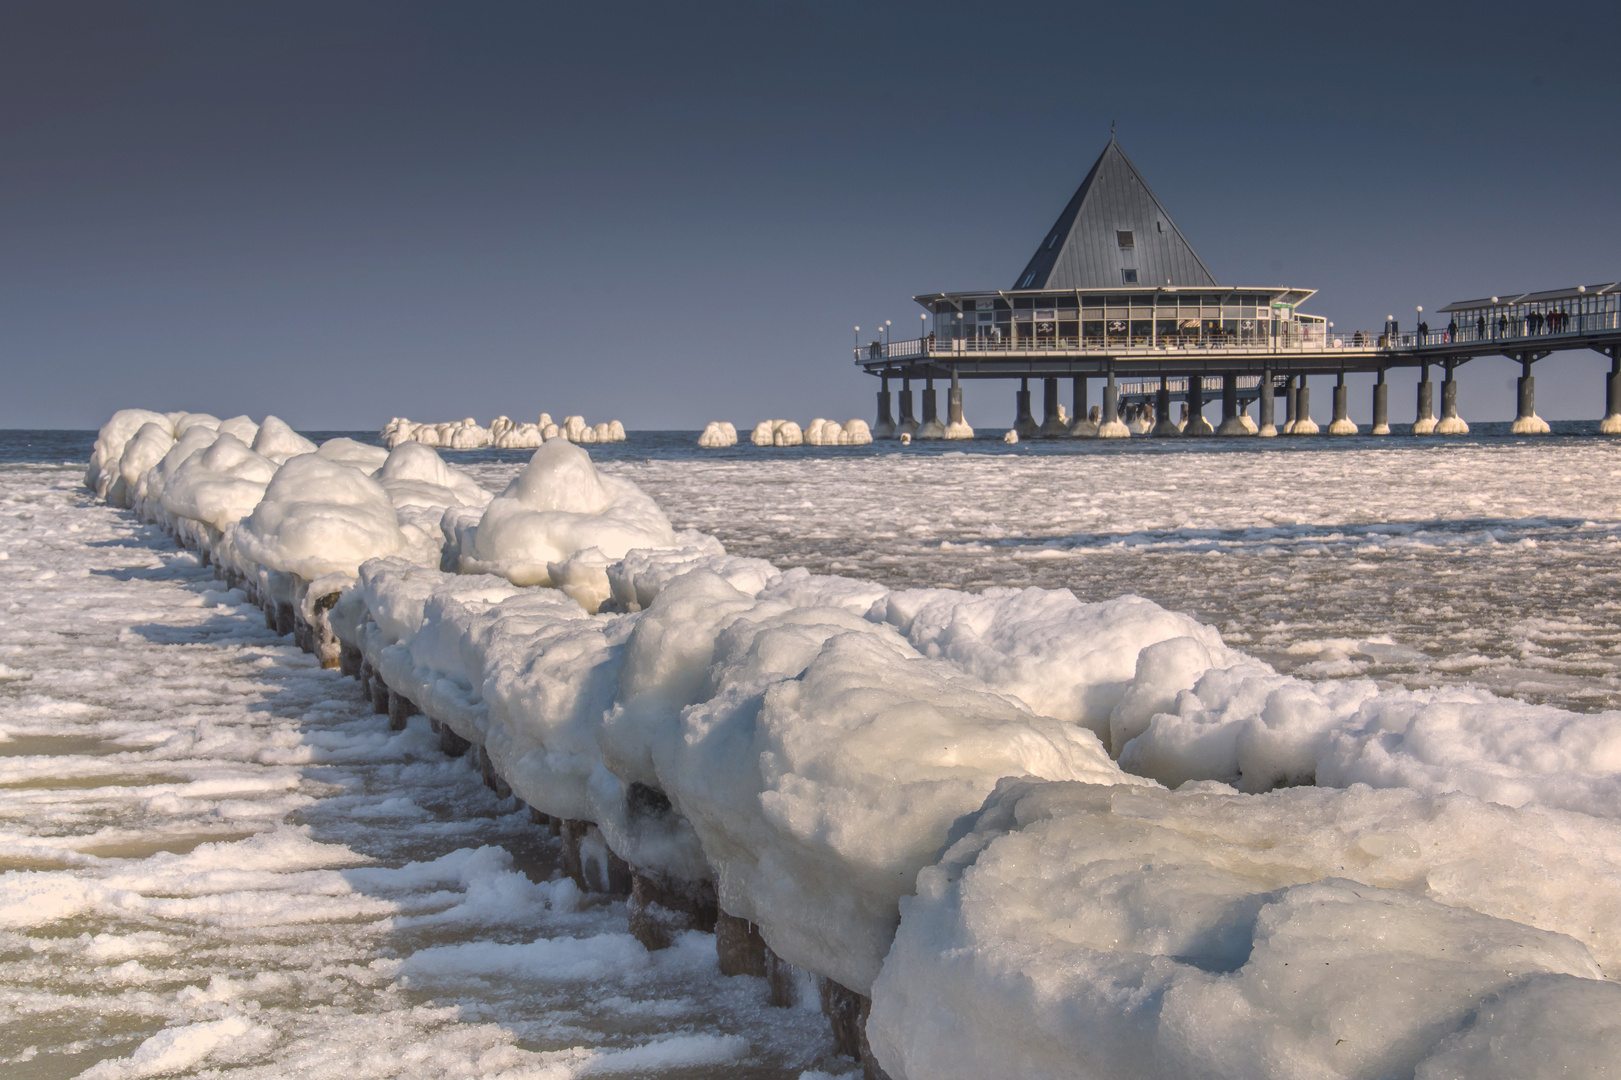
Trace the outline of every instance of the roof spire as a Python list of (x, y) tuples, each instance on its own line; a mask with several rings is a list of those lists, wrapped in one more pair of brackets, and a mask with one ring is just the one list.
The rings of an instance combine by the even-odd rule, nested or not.
[(1115, 137), (1116, 127), (1116, 121), (1112, 119), (1111, 122), (1111, 141), (1113, 141)]
[(1217, 283), (1170, 218), (1111, 134), (1111, 139), (1015, 283), (1015, 290), (1061, 290), (1171, 285), (1176, 286), (1215, 287)]

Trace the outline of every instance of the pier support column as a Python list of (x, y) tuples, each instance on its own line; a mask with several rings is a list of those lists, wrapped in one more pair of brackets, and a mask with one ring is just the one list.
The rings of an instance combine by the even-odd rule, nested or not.
[(1027, 378), (1021, 378), (1020, 387), (1016, 394), (1016, 414), (1013, 429), (1021, 439), (1034, 437), (1040, 429), (1034, 420), (1031, 405), (1031, 395)]
[(896, 426), (891, 409), (891, 396), (888, 377), (884, 375), (881, 379), (881, 388), (877, 396), (877, 422), (872, 431), (874, 438), (893, 438), (896, 434)]
[(1606, 415), (1601, 421), (1600, 434), (1614, 435), (1621, 434), (1621, 347), (1612, 347), (1605, 351), (1612, 361), (1611, 369), (1606, 378)]
[(1067, 434), (1067, 426), (1060, 416), (1058, 381), (1057, 377), (1043, 378), (1043, 402), (1044, 416), (1038, 433), (1044, 437), (1059, 437)]
[(974, 431), (966, 422), (963, 415), (962, 390), (957, 370), (953, 367), (951, 385), (948, 391), (948, 414), (944, 437), (949, 440), (965, 440), (974, 438)]
[(1166, 376), (1161, 375), (1155, 401), (1156, 423), (1150, 434), (1155, 437), (1177, 436), (1181, 432), (1171, 414), (1170, 392), (1168, 388)]
[(1275, 437), (1278, 433), (1275, 422), (1276, 398), (1273, 372), (1269, 369), (1263, 371), (1259, 388), (1259, 426), (1258, 435), (1265, 437)]
[(1286, 378), (1284, 395), (1285, 401), (1285, 423), (1280, 433), (1286, 435), (1292, 434), (1298, 415), (1298, 377), (1292, 375)]
[(1090, 419), (1089, 412), (1087, 377), (1083, 376), (1074, 376), (1072, 380), (1073, 388), (1073, 418), (1068, 433), (1073, 437), (1096, 437), (1099, 425)]
[(1522, 355), (1520, 359), (1522, 367), (1522, 373), (1517, 382), (1517, 415), (1511, 429), (1512, 434), (1549, 434), (1550, 429), (1547, 423), (1536, 415), (1534, 405), (1534, 378), (1531, 373), (1533, 361), (1530, 357)]
[(1238, 404), (1238, 376), (1232, 372), (1222, 376), (1222, 420), (1216, 434), (1222, 436), (1247, 436), (1249, 432), (1240, 418)]
[(944, 437), (944, 426), (940, 421), (938, 415), (938, 399), (932, 376), (926, 378), (926, 386), (922, 393), (923, 423), (918, 429), (915, 438), (920, 439), (939, 439)]
[(1098, 434), (1099, 438), (1129, 438), (1131, 433), (1127, 425), (1119, 419), (1119, 400), (1118, 389), (1114, 372), (1109, 371), (1104, 394), (1104, 400)]
[(1424, 435), (1433, 434), (1436, 428), (1434, 386), (1429, 376), (1429, 366), (1426, 362), (1421, 368), (1421, 379), (1418, 385), (1416, 418), (1413, 428), (1413, 435)]
[(1292, 435), (1314, 435), (1319, 433), (1320, 429), (1310, 416), (1309, 390), (1306, 376), (1302, 375), (1299, 379), (1299, 386), (1297, 391), (1296, 418), (1291, 431)]
[(903, 386), (899, 398), (899, 420), (897, 427), (896, 434), (915, 435), (919, 426), (914, 413), (914, 400), (909, 378), (903, 378)]
[(1457, 415), (1457, 384), (1454, 372), (1455, 365), (1447, 363), (1445, 376), (1442, 386), (1442, 402), (1441, 417), (1435, 426), (1434, 433), (1444, 435), (1469, 434), (1468, 424)]
[(1348, 418), (1348, 389), (1345, 383), (1345, 374), (1340, 371), (1333, 393), (1333, 418), (1329, 427), (1329, 435), (1353, 435), (1358, 433), (1358, 426)]
[(1373, 425), (1370, 433), (1376, 435), (1390, 435), (1388, 420), (1388, 386), (1385, 369), (1381, 368), (1377, 374), (1377, 381), (1373, 390)]
[(1188, 421), (1182, 432), (1183, 436), (1208, 436), (1214, 434), (1214, 430), (1202, 414), (1204, 403), (1204, 394), (1203, 379), (1200, 374), (1189, 375), (1188, 390)]

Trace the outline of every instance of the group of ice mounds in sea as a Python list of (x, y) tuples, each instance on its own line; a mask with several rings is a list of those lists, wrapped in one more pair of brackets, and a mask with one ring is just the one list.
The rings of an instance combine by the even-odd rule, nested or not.
[(709, 893), (725, 913), (754, 925), (774, 955), (871, 1000), (864, 1033), (872, 1058), (891, 1078), (1102, 1076), (1190, 1077), (1595, 1075), (1621, 1057), (1621, 989), (1605, 977), (1621, 963), (1621, 712), (1578, 714), (1465, 687), (1414, 690), (1290, 677), (1225, 644), (1217, 630), (1133, 595), (1085, 604), (1066, 589), (903, 589), (728, 555), (712, 536), (675, 530), (653, 499), (564, 440), (550, 440), (494, 499), (420, 443), (383, 450), (337, 439), (315, 448), (280, 422), (124, 411), (101, 431), (86, 482), (101, 495), (158, 522), (269, 597), (290, 588), (302, 617), (362, 656), (375, 676), (481, 751), (518, 796), (545, 815), (592, 823), (611, 850), (672, 895)]
[[(757, 446), (789, 447), (802, 445), (819, 446), (850, 446), (867, 445), (874, 440), (867, 423), (860, 419), (851, 419), (842, 424), (822, 418), (815, 418), (803, 429), (795, 421), (778, 419), (761, 421), (751, 432), (750, 441)], [(728, 422), (710, 422), (699, 437), (700, 447), (725, 447), (735, 445), (738, 437), (735, 427)]]
[(625, 441), (626, 433), (622, 423), (617, 420), (589, 424), (579, 415), (566, 416), (561, 424), (555, 423), (549, 413), (542, 412), (536, 423), (515, 421), (504, 415), (496, 417), (486, 429), (470, 417), (458, 422), (432, 423), (415, 423), (403, 417), (392, 418), (379, 433), (389, 450), (411, 440), (432, 447), (460, 450), (492, 447), (500, 449), (537, 448), (550, 439), (562, 438), (572, 443), (607, 443)]

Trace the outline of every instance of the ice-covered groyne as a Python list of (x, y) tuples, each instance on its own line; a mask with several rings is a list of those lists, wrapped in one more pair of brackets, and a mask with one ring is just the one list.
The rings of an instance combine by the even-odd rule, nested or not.
[[(1574, 714), (1469, 690), (1391, 691), (1365, 680), (1314, 683), (1287, 677), (1225, 644), (1215, 630), (1135, 596), (1085, 605), (1066, 590), (902, 590), (735, 557), (703, 534), (675, 532), (646, 493), (597, 471), (581, 448), (550, 442), (494, 501), (421, 445), (382, 451), (338, 440), (276, 462), (220, 427), (120, 415), (102, 431), (88, 483), (111, 492), (110, 461), (135, 507), (195, 547), (362, 685), (398, 727), (425, 712), (448, 752), (473, 755), (491, 787), (519, 798), (564, 842), (568, 871), (582, 887), (627, 895), (633, 930), (651, 948), (686, 928), (714, 929), (725, 970), (766, 975), (779, 1002), (814, 978), (835, 1031), (850, 1052), (893, 1077), (1046, 1076), (1525, 1075), (1531, 1066), (1580, 1074), (1615, 1058), (1621, 992), (1603, 976), (1621, 960), (1621, 714)], [(437, 537), (406, 519), (439, 511)]]
[(604, 443), (625, 441), (626, 433), (623, 424), (617, 420), (589, 424), (580, 416), (567, 416), (560, 424), (553, 421), (549, 413), (542, 412), (534, 423), (513, 420), (505, 415), (497, 416), (486, 428), (470, 417), (455, 422), (419, 423), (400, 417), (392, 418), (379, 433), (390, 450), (406, 442), (415, 442), (434, 447), (462, 450), (489, 447), (505, 449), (537, 448), (550, 439), (561, 438), (576, 443)]

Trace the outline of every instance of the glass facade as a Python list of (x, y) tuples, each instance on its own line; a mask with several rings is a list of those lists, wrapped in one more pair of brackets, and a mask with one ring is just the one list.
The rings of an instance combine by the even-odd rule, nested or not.
[(1298, 332), (1292, 307), (1274, 300), (1276, 293), (1240, 290), (1213, 292), (1176, 291), (1134, 292), (1124, 290), (1091, 293), (956, 295), (931, 302), (935, 340), (962, 340), (969, 349), (1022, 348), (1074, 349), (1136, 347), (1264, 346), (1282, 337), (1294, 338)]

